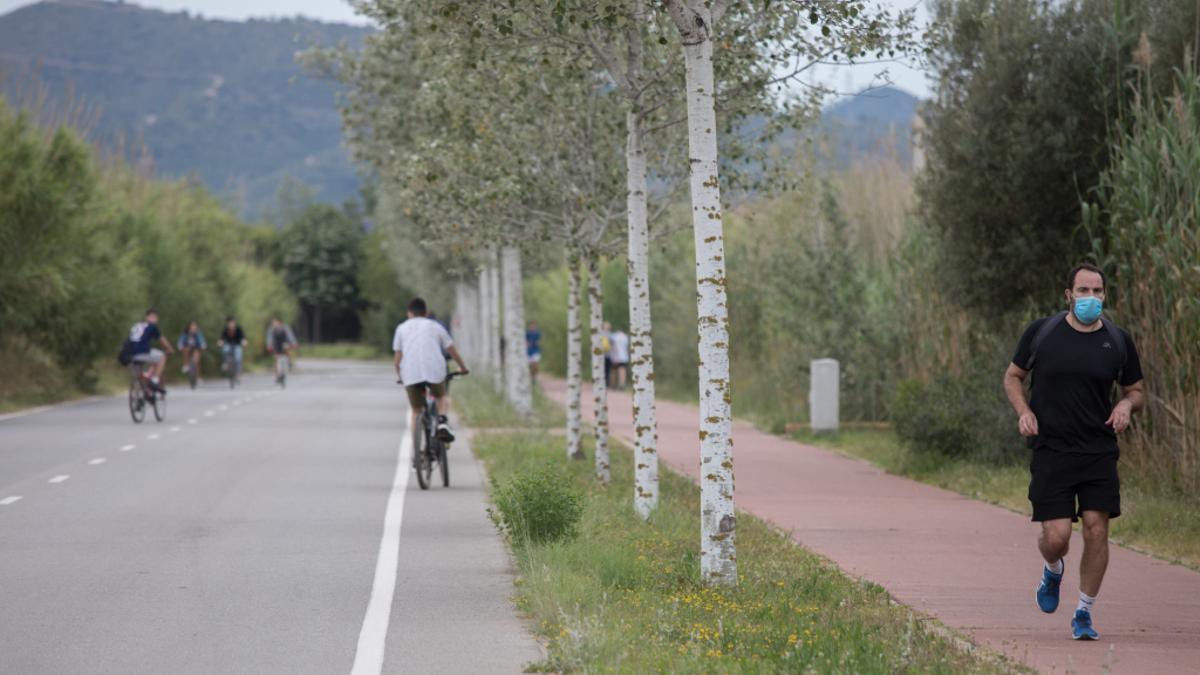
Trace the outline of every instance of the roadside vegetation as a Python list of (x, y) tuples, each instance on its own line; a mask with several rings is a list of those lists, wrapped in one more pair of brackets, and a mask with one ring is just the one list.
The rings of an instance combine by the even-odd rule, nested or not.
[[(699, 487), (674, 473), (663, 471), (661, 505), (647, 523), (632, 508), (632, 453), (625, 447), (613, 444), (613, 482), (605, 487), (592, 479), (590, 462), (569, 461), (563, 452), (565, 440), (534, 426), (522, 433), (488, 433), (499, 412), (508, 420), (517, 418), (497, 394), (478, 384), (456, 390), (456, 404), (476, 433), (473, 443), (508, 511), (514, 499), (524, 499), (530, 519), (544, 513), (545, 527), (537, 531), (562, 535), (509, 538), (520, 571), (516, 599), (547, 648), (548, 659), (529, 668), (541, 672), (824, 672), (889, 673), (903, 671), (943, 673), (1020, 671), (1014, 665), (987, 651), (964, 652), (942, 627), (893, 602), (880, 586), (849, 579), (831, 563), (798, 547), (786, 535), (745, 513), (739, 515), (738, 541), (740, 577), (737, 587), (711, 588), (700, 579), (696, 536)], [(562, 522), (563, 509), (545, 509), (552, 497), (570, 506), (575, 498), (582, 507), (574, 527)], [(556, 489), (522, 489), (544, 483), (551, 476)]]

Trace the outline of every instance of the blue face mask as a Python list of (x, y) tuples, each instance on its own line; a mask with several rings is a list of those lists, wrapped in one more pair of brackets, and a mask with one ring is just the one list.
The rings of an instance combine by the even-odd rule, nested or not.
[(1103, 304), (1101, 300), (1093, 296), (1076, 298), (1074, 302), (1074, 313), (1077, 319), (1085, 325), (1089, 325), (1093, 323), (1100, 317), (1103, 308)]

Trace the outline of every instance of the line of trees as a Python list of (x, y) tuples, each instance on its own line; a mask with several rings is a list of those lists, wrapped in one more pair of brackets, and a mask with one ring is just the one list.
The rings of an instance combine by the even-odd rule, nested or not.
[[(775, 88), (831, 58), (884, 57), (911, 46), (911, 15), (889, 16), (858, 2), (822, 1), (759, 3), (724, 0), (485, 1), (481, 2), (372, 0), (356, 6), (382, 27), (361, 53), (318, 52), (308, 60), (349, 85), (343, 108), (346, 133), (358, 157), (380, 176), (380, 206), (376, 220), (397, 241), (410, 243), (408, 265), (430, 271), (433, 283), (456, 287), (458, 328), (472, 346), (495, 343), (497, 315), (505, 317), (505, 392), (519, 411), (531, 410), (524, 352), (523, 278), (566, 262), (570, 289), (566, 303), (570, 391), (567, 456), (580, 456), (582, 296), (587, 292), (592, 357), (599, 355), (602, 298), (599, 271), (603, 258), (625, 254), (636, 430), (634, 508), (649, 519), (658, 499), (653, 345), (649, 285), (651, 225), (687, 184), (690, 193), (699, 340), (698, 390), (701, 408), (701, 571), (710, 583), (736, 582), (728, 306), (720, 174), (737, 175), (742, 160), (737, 137), (725, 133), (726, 155), (718, 154), (718, 137), (754, 114), (772, 116), (792, 106), (807, 109), (815, 99), (779, 100)], [(593, 358), (597, 480), (608, 481), (605, 391)]]

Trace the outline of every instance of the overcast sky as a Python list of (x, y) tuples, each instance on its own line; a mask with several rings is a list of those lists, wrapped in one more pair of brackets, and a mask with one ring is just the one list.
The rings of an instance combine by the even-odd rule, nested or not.
[[(361, 24), (368, 23), (361, 17), (356, 15), (345, 0), (140, 0), (134, 4), (171, 11), (185, 10), (209, 18), (240, 20), (252, 17), (292, 16), (299, 15), (324, 21)], [(840, 91), (851, 93), (880, 82), (876, 75), (886, 68), (896, 85), (923, 98), (929, 96), (929, 87), (924, 73), (901, 64), (892, 63), (849, 67), (823, 68), (816, 77), (821, 81)], [(883, 4), (896, 8), (919, 7), (918, 16), (924, 21), (925, 12), (922, 0), (877, 0)], [(0, 15), (19, 7), (35, 3), (31, 0), (0, 0)]]

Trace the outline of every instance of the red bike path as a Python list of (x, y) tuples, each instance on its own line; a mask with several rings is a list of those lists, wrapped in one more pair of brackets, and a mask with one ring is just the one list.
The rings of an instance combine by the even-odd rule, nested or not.
[[(942, 621), (945, 625), (1044, 673), (1200, 673), (1200, 573), (1112, 545), (1109, 568), (1093, 616), (1101, 638), (1097, 643), (1072, 641), (1069, 624), (1078, 596), (1078, 564), (1082, 543), (1077, 532), (1073, 535), (1060, 607), (1055, 614), (1044, 614), (1035, 606), (1034, 591), (1040, 576), (1041, 560), (1036, 548), (1037, 526), (1022, 515), (945, 490), (888, 474), (865, 462), (762, 432), (747, 423), (734, 422), (736, 506), (789, 532), (797, 543), (832, 560), (848, 574), (883, 585), (897, 601)], [(660, 460), (673, 469), (698, 480), (698, 410), (695, 406), (659, 400), (657, 410)], [(612, 434), (633, 447), (632, 397), (625, 392), (609, 392), (609, 417)], [(549, 398), (565, 405), (567, 388), (562, 380), (543, 378), (542, 385)], [(584, 384), (585, 419), (591, 419), (590, 388)]]

